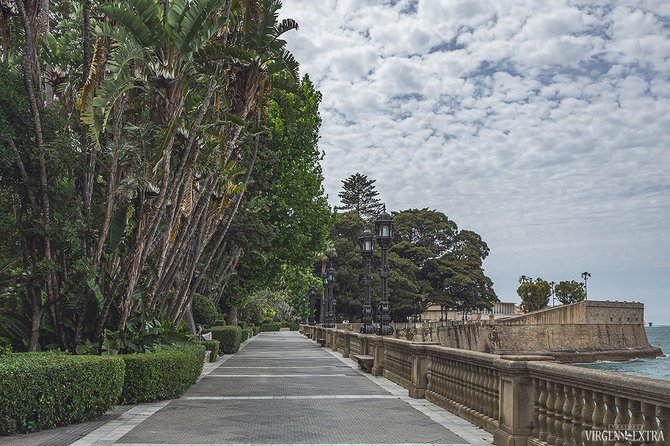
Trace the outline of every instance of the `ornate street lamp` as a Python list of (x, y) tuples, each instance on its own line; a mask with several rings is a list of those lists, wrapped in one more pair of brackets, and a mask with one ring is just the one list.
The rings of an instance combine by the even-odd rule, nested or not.
[(394, 226), (392, 216), (383, 211), (378, 217), (375, 223), (375, 230), (377, 242), (380, 246), (382, 251), (382, 264), (380, 274), (381, 278), (382, 290), (381, 302), (379, 306), (379, 325), (377, 329), (377, 334), (382, 335), (389, 335), (393, 333), (393, 328), (390, 324), (390, 306), (388, 300), (388, 281), (389, 273), (387, 251), (391, 244)]
[(306, 319), (305, 306), (307, 298), (306, 295), (303, 294), (301, 298), (302, 309), (301, 320), (301, 324), (306, 324)]
[(328, 287), (327, 274), (324, 272), (322, 275), (322, 282), (324, 291), (323, 291), (321, 299), (319, 315), (319, 323), (324, 325), (327, 311), (327, 301)]
[(361, 333), (366, 334), (374, 334), (375, 330), (373, 323), (373, 313), (371, 303), (371, 284), (370, 267), (371, 259), (374, 249), (374, 237), (371, 231), (366, 230), (359, 236), (360, 251), (365, 263), (364, 283), (365, 287), (365, 302), (362, 315), (363, 324), (360, 328)]
[(324, 327), (331, 328), (335, 328), (335, 306), (336, 302), (333, 289), (334, 285), (335, 277), (335, 270), (333, 267), (329, 267), (326, 273), (327, 289), (325, 296), (327, 308), (326, 318), (324, 321)]
[(316, 289), (314, 285), (310, 286), (310, 287), (308, 291), (310, 303), (309, 325), (315, 325), (316, 323)]

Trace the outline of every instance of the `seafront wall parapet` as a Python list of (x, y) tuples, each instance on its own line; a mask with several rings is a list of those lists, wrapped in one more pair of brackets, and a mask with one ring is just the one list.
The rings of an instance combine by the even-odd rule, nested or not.
[(382, 375), (407, 389), (410, 397), (427, 399), (494, 434), (495, 445), (502, 446), (624, 446), (628, 441), (609, 442), (613, 434), (643, 432), (648, 434), (641, 443), (658, 446), (670, 446), (670, 382), (617, 374), (551, 362), (551, 357), (536, 355), (499, 355), (446, 347), (432, 343), (424, 343), (309, 325), (301, 325), (300, 332), (316, 341), (325, 340), (325, 346), (353, 359), (357, 354), (374, 356), (373, 374)]

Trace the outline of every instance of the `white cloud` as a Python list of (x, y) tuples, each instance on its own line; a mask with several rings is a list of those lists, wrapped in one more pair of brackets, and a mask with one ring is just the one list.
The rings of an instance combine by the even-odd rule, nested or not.
[[(323, 94), (321, 149), (327, 152), (323, 164), (330, 201), (335, 205), (342, 180), (357, 170), (375, 179), (381, 196), (393, 210), (427, 206), (445, 212), (461, 226), (475, 230), (488, 242), (492, 252), (485, 265), (501, 298), (513, 300), (519, 274), (559, 279), (578, 279), (580, 271), (589, 270), (593, 275), (588, 287), (594, 298), (634, 297), (660, 309), (664, 288), (670, 268), (670, 150), (667, 143), (670, 119), (670, 5), (664, 0), (388, 0), (384, 2), (352, 0), (284, 0), (283, 16), (296, 18), (302, 29), (287, 36), (289, 47)], [(656, 285), (644, 287), (645, 296), (638, 293), (637, 281), (650, 280), (649, 271), (657, 271)], [(613, 280), (627, 267), (630, 271), (629, 281)], [(670, 323), (670, 312), (662, 316)]]

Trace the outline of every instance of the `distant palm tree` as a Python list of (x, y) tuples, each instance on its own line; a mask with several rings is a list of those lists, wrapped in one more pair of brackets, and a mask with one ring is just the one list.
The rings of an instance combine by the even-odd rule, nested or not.
[(521, 275), (519, 278), (519, 283), (521, 284), (526, 283), (531, 281), (533, 280), (524, 275)]
[(591, 276), (592, 275), (588, 272), (585, 272), (581, 273), (581, 277), (582, 277), (584, 281), (585, 295), (585, 300), (589, 299), (588, 298), (587, 289), (587, 281)]
[(549, 284), (550, 286), (552, 298), (552, 307), (554, 306), (555, 288), (556, 283), (553, 281), (552, 280)]

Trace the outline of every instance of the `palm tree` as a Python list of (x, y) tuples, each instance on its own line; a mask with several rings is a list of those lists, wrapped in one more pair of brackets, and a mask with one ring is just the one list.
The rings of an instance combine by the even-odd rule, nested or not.
[(589, 299), (588, 298), (587, 291), (587, 281), (591, 276), (592, 275), (588, 272), (582, 272), (581, 275), (584, 281), (585, 295), (585, 300)]

